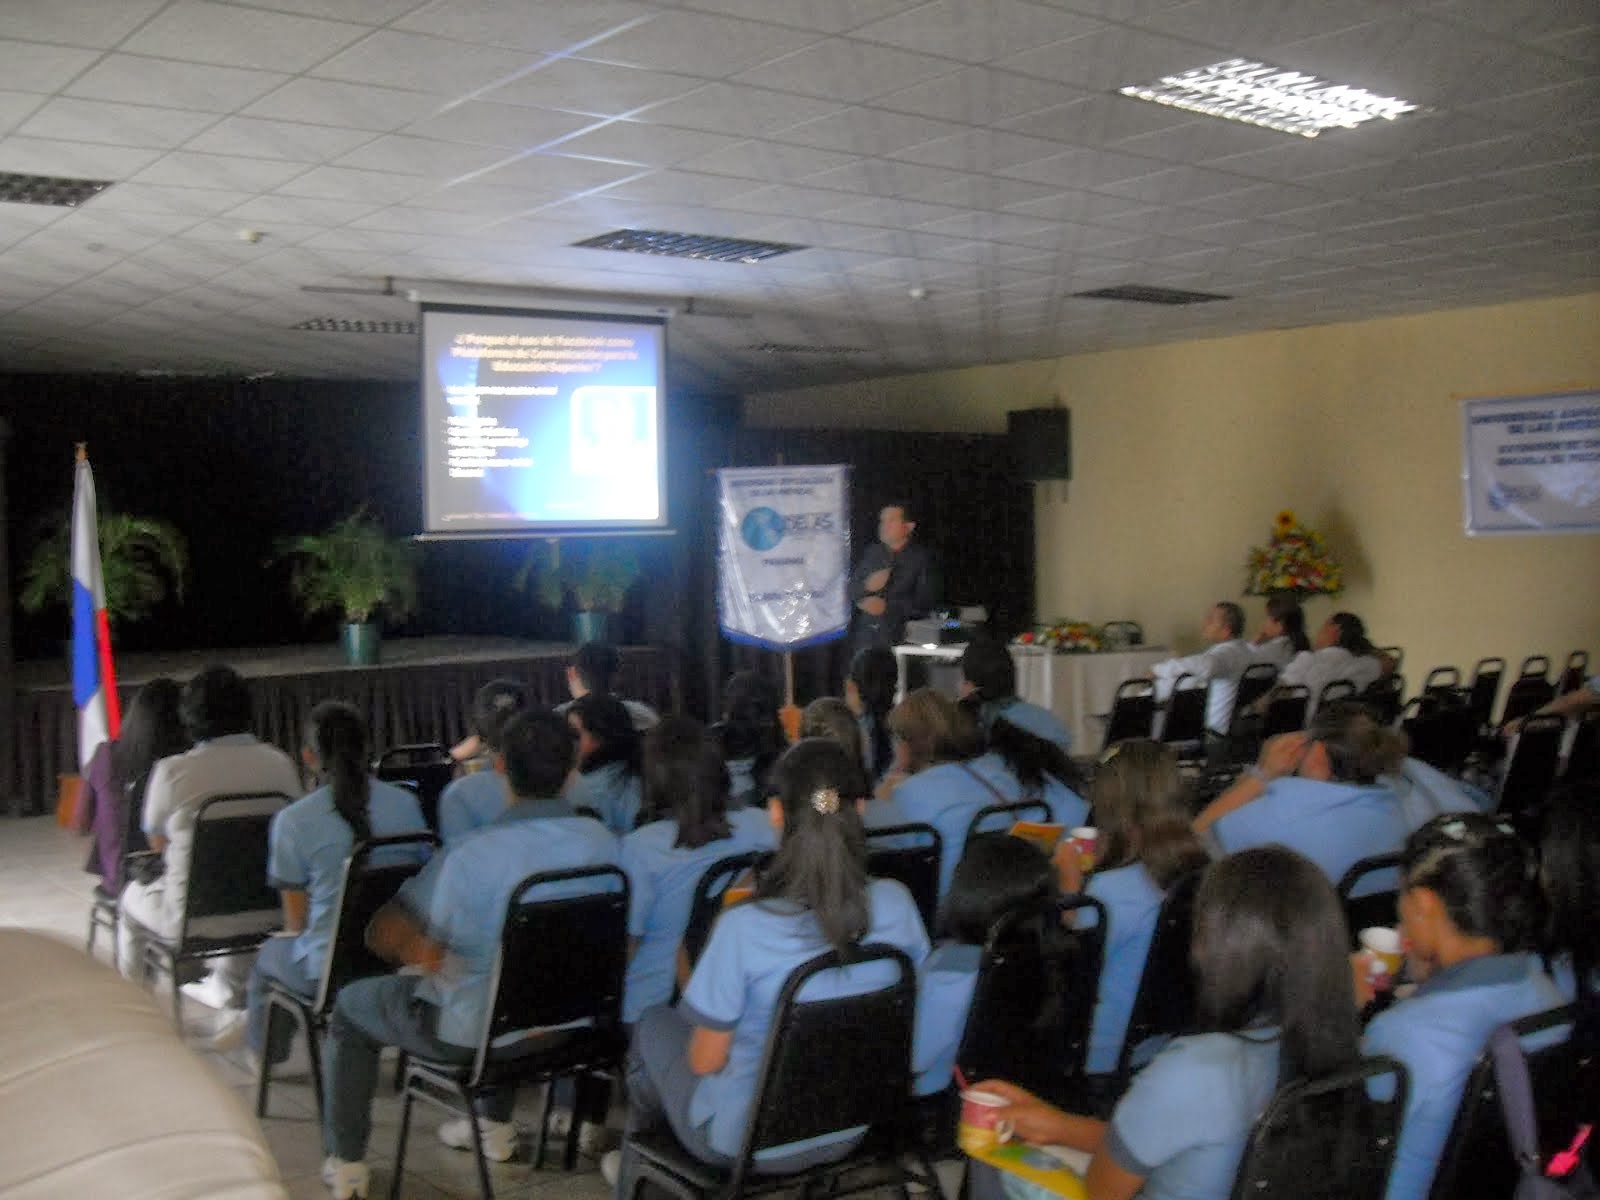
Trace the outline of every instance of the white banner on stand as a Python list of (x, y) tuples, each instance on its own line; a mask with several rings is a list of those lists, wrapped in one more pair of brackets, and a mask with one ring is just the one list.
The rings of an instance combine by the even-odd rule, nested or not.
[(719, 547), (718, 596), (721, 629), (730, 640), (778, 650), (792, 650), (845, 636), (851, 620), (846, 590), (849, 569), (848, 468), (841, 465), (719, 469)]
[(1575, 532), (1600, 532), (1600, 391), (1592, 390), (1540, 396), (1474, 399), (1463, 402), (1465, 523), (1467, 534)]

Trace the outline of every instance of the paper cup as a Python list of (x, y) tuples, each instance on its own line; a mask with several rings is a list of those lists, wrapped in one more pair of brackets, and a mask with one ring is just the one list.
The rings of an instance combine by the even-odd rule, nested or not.
[(1092, 867), (1097, 859), (1098, 831), (1095, 827), (1082, 826), (1073, 828), (1068, 835), (1068, 839), (1077, 851), (1082, 866), (1086, 870)]
[(960, 1149), (967, 1154), (980, 1154), (993, 1151), (1013, 1136), (1011, 1122), (999, 1115), (1009, 1103), (999, 1095), (974, 1089), (968, 1089), (960, 1093), (962, 1103), (957, 1139)]
[(1377, 986), (1386, 986), (1399, 971), (1403, 961), (1400, 935), (1397, 930), (1386, 927), (1369, 927), (1360, 931), (1358, 938), (1368, 963), (1368, 978)]

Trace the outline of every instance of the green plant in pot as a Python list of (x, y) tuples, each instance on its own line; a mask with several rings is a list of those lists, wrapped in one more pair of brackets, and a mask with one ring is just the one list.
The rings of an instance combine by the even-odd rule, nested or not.
[(553, 540), (533, 544), (512, 582), (518, 590), (533, 589), (542, 605), (558, 611), (562, 609), (570, 592), (575, 610), (573, 617), (573, 641), (580, 643), (612, 640), (611, 625), (624, 608), (630, 588), (640, 577), (638, 556), (631, 546), (611, 539), (580, 547)]
[[(187, 543), (176, 527), (160, 519), (118, 513), (102, 508), (98, 515), (98, 535), (109, 622), (114, 626), (126, 626), (146, 619), (169, 594), (181, 602), (188, 565)], [(23, 571), (23, 586), (17, 600), (24, 611), (33, 615), (54, 607), (70, 608), (72, 591), (70, 514), (64, 511), (45, 525), (49, 532), (37, 543)]]
[(292, 561), (290, 592), (308, 618), (331, 608), (343, 617), (342, 639), (347, 661), (353, 665), (372, 665), (379, 655), (379, 614), (392, 621), (402, 620), (414, 610), (417, 600), (417, 547), (409, 541), (389, 537), (363, 507), (338, 522), (323, 533), (298, 536), (279, 543), (278, 557)]

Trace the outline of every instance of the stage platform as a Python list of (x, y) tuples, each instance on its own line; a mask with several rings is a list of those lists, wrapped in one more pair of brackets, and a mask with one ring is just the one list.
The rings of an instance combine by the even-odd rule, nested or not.
[[(375, 747), (434, 741), (449, 745), (465, 735), (472, 696), (482, 684), (504, 675), (527, 683), (538, 702), (552, 705), (568, 699), (564, 670), (572, 645), (486, 637), (386, 638), (380, 663), (370, 667), (349, 667), (336, 644), (127, 655), (117, 657), (118, 689), (125, 707), (142, 682), (164, 674), (183, 681), (211, 663), (228, 663), (246, 678), (253, 696), (256, 734), (297, 756), (305, 717), (322, 699), (345, 699), (368, 715)], [(29, 662), (17, 664), (15, 787), (7, 809), (17, 816), (40, 812), (54, 807), (58, 775), (77, 771), (76, 716), (65, 662)], [(680, 675), (676, 652), (656, 647), (622, 646), (618, 690), (624, 697), (640, 699), (664, 712), (681, 708)]]

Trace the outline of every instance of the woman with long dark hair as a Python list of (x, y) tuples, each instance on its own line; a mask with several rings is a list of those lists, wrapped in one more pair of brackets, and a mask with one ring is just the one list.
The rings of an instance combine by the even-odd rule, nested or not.
[(1550, 797), (1541, 844), (1540, 878), (1548, 909), (1543, 948), (1545, 964), (1566, 998), (1586, 1004), (1600, 1003), (1600, 776), (1561, 784)]
[(101, 744), (85, 773), (77, 817), (79, 832), (93, 832), (94, 846), (84, 869), (100, 876), (99, 890), (114, 897), (123, 883), (122, 862), (124, 855), (149, 848), (140, 824), (145, 791), (154, 766), (160, 759), (181, 753), (191, 746), (179, 713), (181, 689), (174, 679), (159, 676), (142, 685), (128, 706), (117, 742)]
[[(1033, 1143), (1066, 1145), (1092, 1154), (1084, 1185), (1089, 1200), (1124, 1200), (1137, 1194), (1226, 1200), (1252, 1126), (1277, 1087), (1292, 1080), (1321, 1077), (1353, 1064), (1358, 1055), (1356, 1010), (1348, 991), (1347, 930), (1335, 891), (1312, 862), (1280, 846), (1267, 846), (1235, 854), (1208, 867), (1197, 892), (1191, 957), (1198, 981), (1199, 1031), (1172, 1040), (1135, 1079), (1108, 1121), (1065, 1113), (1006, 1081), (986, 1081), (977, 1085), (1009, 1102), (999, 1113), (1011, 1122), (1017, 1136)], [(974, 1168), (972, 1194), (981, 1198), (1001, 1195), (1001, 1181), (992, 1169)], [(1007, 1182), (1005, 1195), (1034, 1195), (1033, 1185)]]
[(888, 721), (899, 685), (898, 665), (891, 650), (883, 647), (867, 647), (858, 651), (851, 660), (844, 686), (844, 700), (856, 717), (862, 736), (865, 764), (870, 782), (876, 784), (892, 769), (894, 761), (893, 741)]
[(567, 798), (575, 808), (587, 808), (596, 813), (611, 831), (620, 837), (634, 830), (643, 804), (642, 741), (623, 702), (614, 696), (592, 692), (574, 701), (566, 710), (566, 719), (578, 736), (578, 774), (567, 790)]
[[(769, 1031), (783, 984), (792, 970), (830, 948), (842, 950), (863, 942), (888, 943), (920, 963), (929, 946), (911, 894), (897, 881), (868, 879), (863, 830), (856, 806), (867, 790), (861, 765), (832, 740), (806, 739), (791, 747), (774, 767), (767, 813), (781, 840), (775, 857), (760, 878), (754, 899), (723, 912), (677, 1006), (646, 1009), (637, 1025), (629, 1066), (630, 1132), (668, 1124), (685, 1149), (704, 1162), (727, 1166), (741, 1149)], [(859, 1138), (841, 1135), (762, 1164), (765, 1172), (790, 1171), (847, 1154)], [(838, 980), (822, 976), (808, 990), (808, 997), (825, 997)], [(622, 1161), (620, 1194), (628, 1195), (634, 1164)]]
[[(292, 1027), (286, 1019), (268, 1032), (265, 1025), (266, 980), (274, 978), (310, 1000), (315, 996), (334, 935), (344, 864), (357, 844), (373, 838), (428, 833), (415, 793), (368, 776), (369, 744), (365, 721), (353, 706), (336, 700), (319, 703), (308, 717), (302, 761), (321, 785), (274, 816), (269, 835), (268, 875), (280, 891), (284, 917), (283, 933), (264, 942), (251, 971), (246, 994), (246, 1020), (225, 1023), (214, 1040), (215, 1049), (229, 1049), (246, 1035), (252, 1052), (280, 1063), (288, 1054)], [(399, 847), (375, 857), (377, 863), (426, 859), (427, 846)]]
[(730, 805), (735, 808), (760, 804), (766, 793), (767, 774), (784, 750), (787, 741), (779, 715), (781, 699), (775, 684), (753, 671), (740, 671), (730, 676), (724, 688), (723, 717), (713, 731), (719, 742), (730, 776)]
[(1311, 643), (1306, 633), (1304, 612), (1297, 597), (1288, 593), (1277, 593), (1267, 599), (1262, 627), (1249, 647), (1260, 661), (1269, 663), (1282, 670), (1298, 654), (1311, 651)]
[(717, 746), (700, 722), (688, 716), (667, 716), (644, 736), (645, 807), (653, 819), (621, 838), (621, 865), (629, 879), (629, 961), (624, 990), (623, 1021), (632, 1025), (646, 1008), (672, 1000), (679, 947), (688, 921), (696, 886), (703, 872), (720, 859), (747, 851), (772, 849), (777, 839), (764, 811), (753, 807), (728, 811), (728, 774)]

